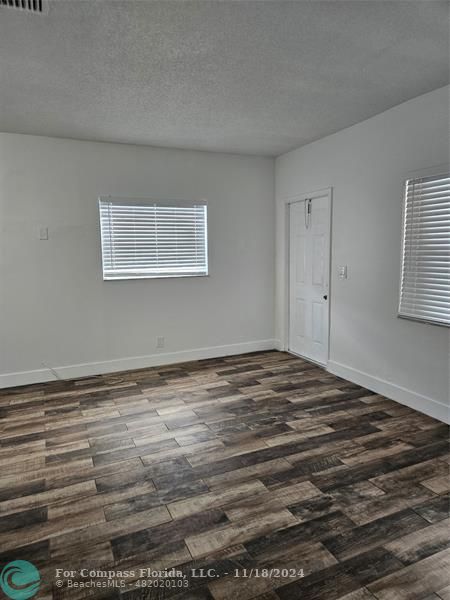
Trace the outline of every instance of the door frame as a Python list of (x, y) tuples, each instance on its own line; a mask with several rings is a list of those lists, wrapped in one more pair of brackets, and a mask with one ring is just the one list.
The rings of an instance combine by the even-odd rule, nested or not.
[[(327, 369), (329, 360), (330, 350), (331, 305), (332, 293), (331, 279), (332, 267), (332, 242), (333, 208), (333, 200), (332, 187), (319, 189), (313, 192), (305, 193), (285, 198), (284, 203), (285, 233), (285, 256), (286, 258), (284, 267), (285, 271), (285, 287), (284, 294), (285, 298), (284, 309), (284, 341), (285, 351), (295, 354), (289, 349), (290, 343), (289, 337), (290, 311), (290, 205), (299, 202), (305, 201), (309, 199), (313, 200), (316, 198), (327, 197), (329, 204), (330, 217), (329, 244), (329, 254), (328, 259), (329, 263), (328, 280), (328, 327), (326, 332), (328, 340), (327, 349), (327, 357), (325, 363), (315, 363)], [(307, 357), (300, 357), (311, 362), (317, 362)]]

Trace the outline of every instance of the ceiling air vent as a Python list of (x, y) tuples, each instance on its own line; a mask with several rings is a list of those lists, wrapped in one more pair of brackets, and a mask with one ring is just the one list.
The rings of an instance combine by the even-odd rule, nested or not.
[(46, 0), (0, 0), (0, 7), (4, 7), (16, 9), (28, 12), (36, 13), (41, 14), (46, 14), (48, 8)]

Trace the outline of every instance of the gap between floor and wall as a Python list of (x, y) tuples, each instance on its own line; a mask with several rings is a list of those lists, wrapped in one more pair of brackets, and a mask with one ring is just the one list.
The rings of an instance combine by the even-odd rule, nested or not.
[[(184, 362), (270, 350), (285, 351), (280, 341), (272, 339), (232, 344), (167, 353), (163, 353), (105, 361), (55, 367), (5, 374), (0, 374), (0, 388), (13, 387), (38, 383), (43, 383), (59, 379), (70, 379), (116, 372), (139, 369)], [(326, 370), (337, 376), (375, 392), (450, 425), (450, 410), (448, 406), (434, 399), (416, 393), (408, 389), (335, 361), (329, 361)]]
[(165, 353), (158, 353), (149, 355), (130, 357), (119, 359), (62, 366), (49, 365), (41, 369), (2, 374), (0, 374), (0, 388), (13, 387), (38, 383), (43, 383), (60, 379), (70, 379), (116, 372), (166, 365), (205, 359), (221, 357), (275, 349), (277, 344), (275, 339), (248, 342), (209, 347)]
[(329, 361), (327, 370), (331, 373), (400, 403), (427, 415), (444, 422), (450, 425), (450, 409), (447, 405), (432, 398), (418, 394), (413, 391), (385, 380), (334, 361)]

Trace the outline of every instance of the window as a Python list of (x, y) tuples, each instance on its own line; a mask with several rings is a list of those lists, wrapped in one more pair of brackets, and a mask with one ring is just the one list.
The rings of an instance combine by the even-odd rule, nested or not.
[(203, 276), (208, 275), (207, 246), (207, 204), (154, 203), (149, 201), (103, 198), (99, 201), (103, 268), (103, 276), (104, 280), (168, 277)]
[(402, 269), (399, 316), (450, 326), (450, 174), (443, 175), (410, 180), (406, 181), (405, 198)]

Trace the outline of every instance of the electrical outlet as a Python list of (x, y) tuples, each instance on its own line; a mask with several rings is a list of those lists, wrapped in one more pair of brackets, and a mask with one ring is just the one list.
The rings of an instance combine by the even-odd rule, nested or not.
[(49, 239), (48, 230), (48, 228), (46, 227), (41, 227), (40, 230), (39, 235), (39, 239), (41, 240), (45, 240), (45, 241)]
[(159, 349), (164, 348), (165, 342), (165, 338), (162, 336), (158, 336), (156, 342), (156, 348)]

